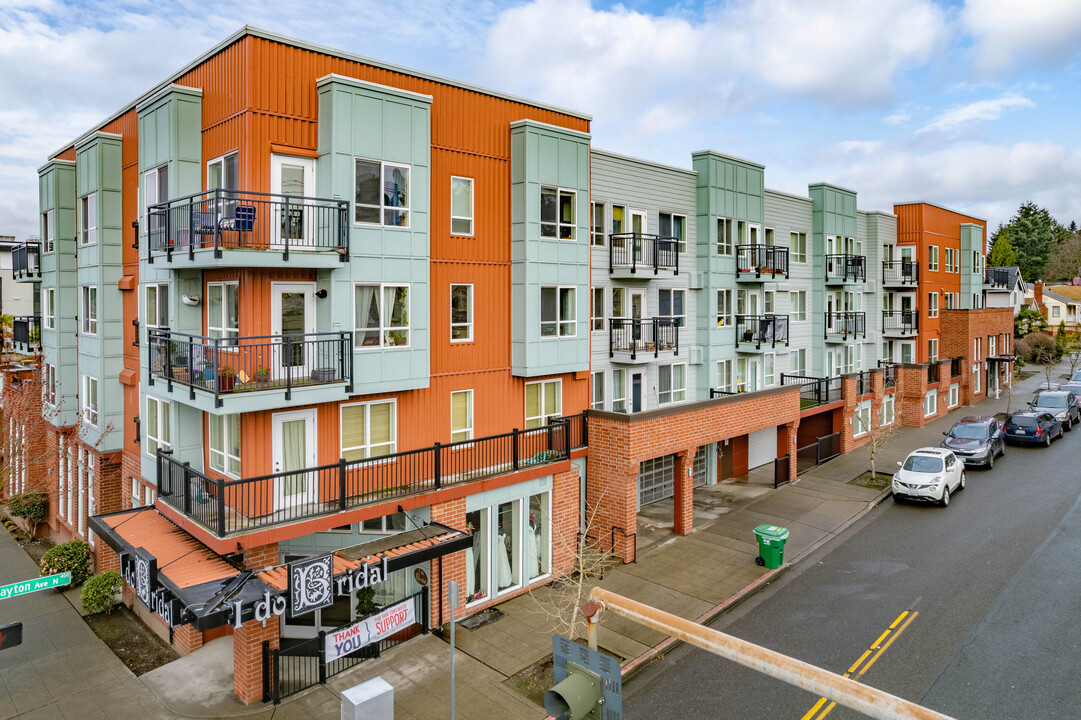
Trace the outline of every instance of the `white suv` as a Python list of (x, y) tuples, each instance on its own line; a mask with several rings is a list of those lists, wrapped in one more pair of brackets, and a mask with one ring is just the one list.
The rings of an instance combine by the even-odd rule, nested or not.
[(906, 500), (932, 502), (937, 502), (944, 507), (948, 505), (951, 493), (966, 487), (964, 465), (950, 449), (927, 447), (914, 450), (903, 463), (897, 463), (901, 467), (894, 475), (892, 481), (892, 493), (895, 501)]

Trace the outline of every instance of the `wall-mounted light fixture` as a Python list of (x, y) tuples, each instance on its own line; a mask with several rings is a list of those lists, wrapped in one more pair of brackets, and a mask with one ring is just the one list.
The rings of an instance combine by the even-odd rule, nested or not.
[(328, 293), (326, 289), (319, 289), (315, 294), (316, 297), (320, 299), (324, 299), (326, 298)]
[(200, 297), (197, 295), (189, 295), (185, 294), (180, 297), (182, 301), (185, 305), (194, 306), (199, 305), (200, 301)]

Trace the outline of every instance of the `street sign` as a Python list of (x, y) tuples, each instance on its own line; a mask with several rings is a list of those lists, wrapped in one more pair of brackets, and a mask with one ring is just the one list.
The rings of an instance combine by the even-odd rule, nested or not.
[(16, 622), (0, 626), (0, 650), (17, 646), (22, 643), (23, 627), (21, 622)]
[(34, 592), (71, 584), (72, 577), (70, 571), (52, 575), (14, 583), (0, 587), (0, 600)]

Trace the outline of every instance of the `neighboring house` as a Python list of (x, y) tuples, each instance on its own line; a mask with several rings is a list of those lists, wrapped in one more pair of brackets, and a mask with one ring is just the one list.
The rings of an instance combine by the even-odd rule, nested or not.
[(1029, 289), (1016, 265), (1005, 267), (990, 267), (986, 269), (984, 277), (983, 286), (986, 307), (1007, 307), (1017, 314), (1024, 304)]
[(13, 321), (10, 339), (5, 334), (5, 350), (9, 349), (7, 343), (11, 341), (11, 349), (23, 353), (34, 353), (39, 347), (40, 331), (38, 324), (39, 289), (36, 281), (40, 279), (36, 253), (29, 254), (27, 247), (35, 244), (35, 239), (16, 243), (13, 236), (0, 236), (0, 314), (12, 315)]
[(1026, 299), (1026, 305), (1040, 311), (1046, 319), (1050, 330), (1056, 330), (1061, 323), (1065, 323), (1067, 329), (1076, 330), (1081, 327), (1081, 287), (1069, 285), (1045, 285), (1040, 281), (1036, 281), (1033, 286), (1033, 294)]

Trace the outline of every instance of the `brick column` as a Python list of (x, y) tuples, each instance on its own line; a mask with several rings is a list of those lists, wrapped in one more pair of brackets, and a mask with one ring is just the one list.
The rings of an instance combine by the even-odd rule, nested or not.
[(896, 367), (897, 383), (895, 393), (895, 414), (902, 426), (913, 427), (922, 427), (925, 423), (923, 415), (923, 403), (927, 385), (927, 366), (910, 364)]
[(552, 575), (556, 576), (565, 574), (573, 570), (577, 554), (571, 549), (576, 546), (574, 542), (559, 542), (557, 538), (572, 540), (577, 537), (580, 525), (579, 520), (579, 473), (576, 466), (569, 471), (555, 475), (553, 479), (552, 501), (552, 544), (553, 556), (551, 560)]
[(244, 567), (251, 569), (256, 569), (260, 570), (270, 566), (275, 566), (279, 564), (279, 552), (277, 542), (265, 545), (244, 549)]
[[(439, 559), (434, 559), (430, 562), (429, 583), (429, 626), (437, 627), (442, 617), (443, 623), (450, 622), (450, 609), (447, 603), (448, 581), (456, 581), (459, 589), (458, 606), (458, 617), (462, 617), (467, 595), (466, 578), (466, 550), (443, 556), (441, 566)], [(466, 502), (464, 497), (447, 502), (434, 504), (430, 508), (431, 521), (440, 523), (456, 529), (466, 529)], [(442, 578), (438, 573), (442, 566)]]
[(787, 429), (788, 441), (787, 453), (789, 460), (789, 482), (794, 482), (797, 478), (797, 468), (798, 460), (797, 456), (798, 440), (798, 430), (799, 422), (797, 420), (786, 424)]
[(697, 448), (681, 451), (675, 455), (674, 472), (674, 523), (673, 530), (676, 535), (689, 535), (693, 530), (693, 461)]
[(172, 646), (180, 655), (188, 655), (203, 646), (203, 633), (195, 630), (193, 626), (189, 624), (174, 629)]
[(268, 640), (272, 649), (277, 648), (280, 635), (279, 616), (272, 615), (265, 623), (253, 620), (245, 623), (233, 633), (234, 667), (234, 692), (239, 699), (246, 704), (261, 701), (263, 696), (263, 668), (262, 643)]
[(841, 435), (841, 454), (847, 454), (855, 447), (854, 432), (854, 415), (857, 403), (857, 379), (855, 374), (842, 375), (842, 396), (844, 404), (842, 412), (843, 416)]

